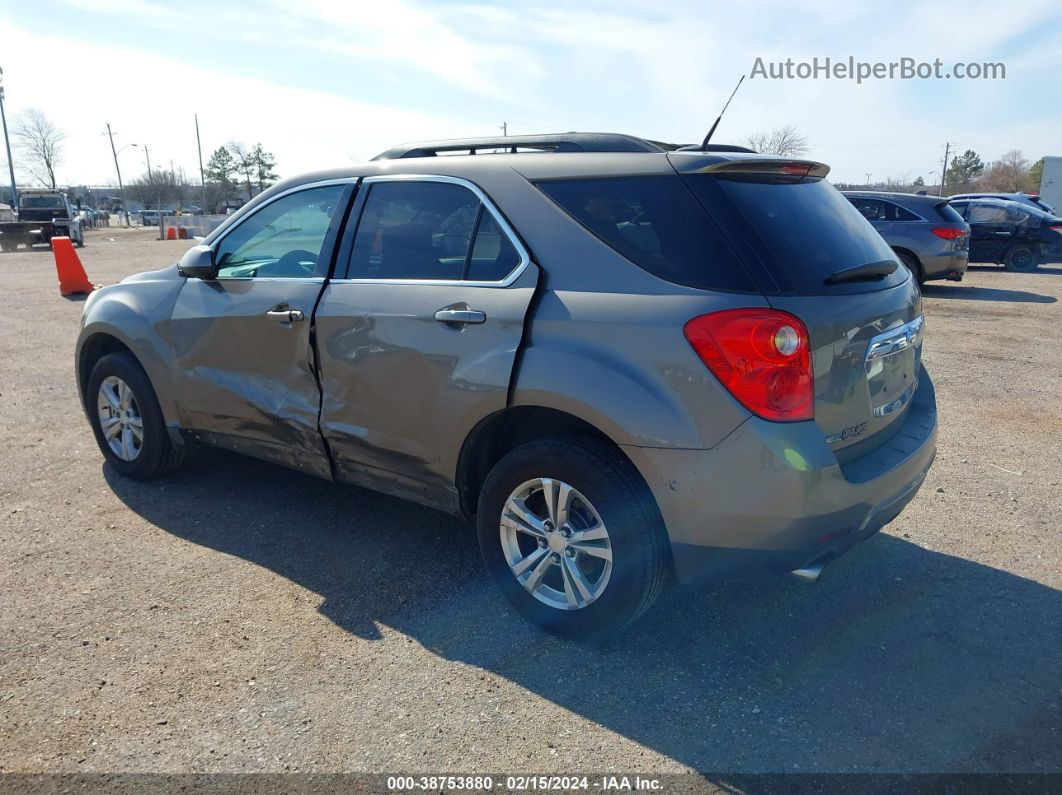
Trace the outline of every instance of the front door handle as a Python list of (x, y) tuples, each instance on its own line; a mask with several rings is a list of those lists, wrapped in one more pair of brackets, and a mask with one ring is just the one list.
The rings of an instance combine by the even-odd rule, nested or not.
[(266, 312), (267, 316), (273, 319), (284, 322), (292, 322), (303, 321), (305, 318), (303, 311), (298, 309), (273, 309)]
[(482, 311), (467, 309), (440, 309), (434, 313), (434, 320), (445, 323), (466, 324), (481, 324), (485, 322), (486, 318), (486, 314)]

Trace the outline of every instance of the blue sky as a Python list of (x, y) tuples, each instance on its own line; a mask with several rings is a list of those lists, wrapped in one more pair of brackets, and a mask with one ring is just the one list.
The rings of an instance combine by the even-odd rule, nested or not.
[(945, 141), (975, 150), (988, 161), (1015, 147), (1032, 159), (1062, 152), (1062, 7), (1056, 2), (933, 4), (906, 2), (863, 4), (807, 0), (795, 3), (575, 2), (328, 2), (324, 0), (153, 3), (148, 0), (54, 0), (34, 3), (0, 0), (0, 49), (9, 118), (28, 106), (39, 108), (68, 133), (60, 180), (71, 184), (113, 182), (113, 164), (104, 131), (107, 121), (118, 131), (118, 144), (139, 143), (120, 154), (124, 175), (143, 170), (143, 144), (149, 145), (152, 163), (197, 173), (193, 113), (199, 113), (205, 155), (229, 139), (258, 142), (276, 153), (282, 175), (364, 160), (397, 141), (496, 133), (504, 120), (513, 134), (573, 130), (625, 132), (684, 143), (701, 138), (740, 75), (749, 73), (757, 56), (769, 60), (854, 57), (866, 61), (1003, 61), (1006, 80), (746, 81), (716, 135), (716, 141), (737, 142), (757, 131), (793, 123), (809, 138), (811, 156), (830, 164), (837, 181), (925, 176), (939, 167)]

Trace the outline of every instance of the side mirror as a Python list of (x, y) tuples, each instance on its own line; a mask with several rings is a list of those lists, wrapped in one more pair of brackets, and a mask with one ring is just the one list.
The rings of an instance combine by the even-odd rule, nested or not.
[(219, 270), (214, 261), (214, 254), (211, 248), (205, 245), (197, 245), (187, 250), (178, 263), (178, 269), (184, 276), (205, 279), (215, 279)]

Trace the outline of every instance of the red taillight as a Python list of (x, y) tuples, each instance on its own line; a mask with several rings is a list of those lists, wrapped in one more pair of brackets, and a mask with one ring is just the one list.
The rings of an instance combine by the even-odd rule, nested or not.
[(954, 240), (958, 238), (966, 236), (967, 232), (961, 228), (948, 227), (944, 228), (933, 228), (931, 231), (940, 238), (947, 240)]
[(1054, 225), (1047, 227), (1051, 230), (1062, 235), (1062, 225)]
[(758, 416), (773, 421), (795, 421), (812, 419), (814, 415), (813, 379), (807, 329), (796, 316), (773, 309), (747, 308), (721, 311), (693, 318), (684, 325), (685, 337), (709, 369), (739, 402)]

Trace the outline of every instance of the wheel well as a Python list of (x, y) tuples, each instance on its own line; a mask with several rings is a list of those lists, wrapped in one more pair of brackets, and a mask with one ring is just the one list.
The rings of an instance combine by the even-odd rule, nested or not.
[(918, 256), (912, 251), (904, 247), (894, 246), (893, 249), (896, 253), (908, 256), (917, 266), (924, 274), (924, 269)]
[(595, 426), (577, 417), (555, 409), (535, 406), (517, 406), (498, 412), (480, 422), (468, 435), (462, 447), (458, 462), (456, 482), (462, 511), (469, 516), (475, 515), (481, 487), (494, 464), (510, 451), (523, 444), (538, 438), (559, 435), (578, 435), (598, 438), (613, 446), (622, 455), (615, 443)]
[(82, 346), (77, 367), (78, 380), (83, 397), (86, 392), (89, 377), (96, 362), (105, 355), (116, 352), (125, 352), (136, 358), (130, 349), (118, 339), (108, 334), (98, 333), (89, 338)]

